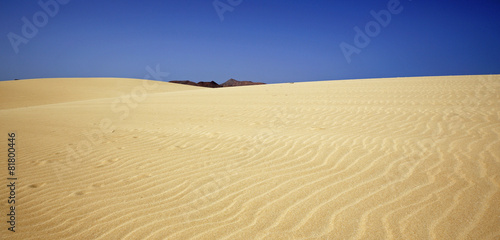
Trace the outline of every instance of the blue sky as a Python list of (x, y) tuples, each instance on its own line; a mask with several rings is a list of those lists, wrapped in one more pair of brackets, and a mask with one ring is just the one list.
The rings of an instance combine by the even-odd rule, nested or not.
[[(319, 1), (252, 0), (220, 0), (219, 6), (229, 6), (233, 10), (224, 12), (222, 21), (211, 0), (150, 0), (134, 1), (70, 0), (41, 0), (42, 3), (57, 3), (58, 11), (51, 4), (52, 17), (36, 1), (20, 0), (0, 1), (0, 80), (55, 77), (120, 77), (143, 78), (146, 73), (145, 67), (160, 65), (162, 71), (169, 72), (168, 80), (214, 81), (221, 83), (230, 78), (271, 83), (366, 78), (477, 74), (500, 74), (500, 4), (498, 0), (456, 1), (386, 0)], [(388, 4), (399, 3), (400, 13), (391, 15), (390, 24), (377, 30), (372, 23), (370, 42), (351, 55), (349, 63), (339, 45), (343, 42), (355, 47), (355, 26), (365, 31), (365, 26), (376, 19), (369, 12), (389, 11)], [(24, 16), (33, 25), (33, 16), (38, 17), (38, 32), (32, 36), (23, 36)], [(11, 44), (14, 34), (19, 38)], [(23, 37), (27, 42), (18, 42)]]

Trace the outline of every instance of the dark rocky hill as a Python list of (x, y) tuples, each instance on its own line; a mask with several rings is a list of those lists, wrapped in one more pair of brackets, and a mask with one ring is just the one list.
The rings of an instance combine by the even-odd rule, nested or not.
[(259, 82), (245, 81), (240, 81), (230, 78), (232, 79), (230, 79), (222, 84), (221, 85), (221, 86), (225, 87), (240, 86), (253, 85), (257, 85), (266, 84), (264, 83)]
[(198, 82), (198, 84), (196, 85), (203, 87), (217, 88), (221, 87), (223, 86), (221, 86), (215, 82), (213, 81), (209, 82)]
[(171, 83), (175, 83), (189, 85), (198, 86), (197, 83), (191, 81), (185, 80), (176, 80), (174, 81), (170, 81)]
[(196, 83), (188, 80), (179, 80), (169, 81), (172, 83), (184, 84), (189, 85), (204, 87), (214, 88), (225, 87), (241, 86), (250, 85), (257, 85), (264, 84), (266, 83), (247, 81), (239, 81), (231, 78), (231, 79), (220, 85), (213, 81), (209, 82), (200, 82)]

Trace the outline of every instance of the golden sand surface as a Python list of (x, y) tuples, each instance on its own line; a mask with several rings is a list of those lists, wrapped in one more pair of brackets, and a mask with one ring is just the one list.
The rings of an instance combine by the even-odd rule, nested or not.
[[(500, 75), (481, 75), (350, 80), (276, 84), (212, 89), (134, 79), (91, 78), (71, 79), (37, 79), (0, 82), (0, 152), (3, 157), (0, 166), (0, 214), (0, 239), (500, 239)], [(7, 162), (8, 132), (16, 133), (15, 205), (16, 233), (8, 231), (9, 196)]]

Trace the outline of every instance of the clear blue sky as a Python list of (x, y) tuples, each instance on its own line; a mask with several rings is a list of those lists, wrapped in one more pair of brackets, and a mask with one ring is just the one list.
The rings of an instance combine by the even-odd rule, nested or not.
[[(441, 75), (481, 74), (500, 74), (500, 0), (465, 1), (461, 0), (426, 1), (420, 0), (400, 0), (402, 11), (398, 14), (391, 14), (391, 22), (385, 27), (381, 25), (380, 30), (358, 54), (352, 54), (349, 64), (339, 46), (343, 42), (354, 46), (355, 27), (362, 29), (375, 18), (369, 13), (388, 9), (389, 0), (314, 1), (270, 0), (244, 0), (231, 11), (224, 12), (222, 22), (211, 0), (144, 0), (140, 1), (72, 0), (64, 5), (58, 3), (59, 9), (53, 17), (48, 15), (48, 22), (43, 23), (44, 10), (36, 1), (20, 0), (1, 0), (0, 5), (0, 80), (55, 77), (120, 77), (143, 78), (146, 73), (145, 67), (160, 65), (162, 71), (170, 72), (169, 80), (215, 81), (221, 83), (230, 78), (270, 83), (365, 78)], [(22, 31), (24, 23), (21, 19), (25, 17), (33, 24), (33, 16), (38, 17), (38, 32), (32, 36), (24, 37)], [(9, 32), (25, 38), (27, 43), (17, 42), (17, 54), (9, 39)], [(238, 0), (219, 0), (229, 6)]]

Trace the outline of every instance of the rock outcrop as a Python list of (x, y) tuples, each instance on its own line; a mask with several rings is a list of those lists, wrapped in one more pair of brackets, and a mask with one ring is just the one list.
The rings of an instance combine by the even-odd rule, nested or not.
[(230, 79), (222, 84), (220, 85), (223, 87), (241, 86), (252, 85), (257, 85), (266, 84), (264, 83), (259, 82), (245, 81), (240, 81), (230, 78), (232, 79)]
[(231, 79), (220, 85), (213, 81), (209, 82), (203, 82), (201, 81), (197, 83), (187, 80), (179, 80), (169, 81), (172, 83), (183, 84), (195, 86), (206, 87), (212, 88), (227, 87), (240, 86), (253, 85), (257, 85), (264, 84), (266, 83), (247, 81), (239, 81), (231, 78)]
[(173, 81), (170, 81), (171, 83), (175, 83), (189, 85), (198, 86), (197, 83), (187, 80), (177, 80)]
[(209, 82), (198, 82), (198, 84), (196, 85), (203, 87), (216, 88), (223, 87), (221, 86), (215, 82), (213, 81)]

